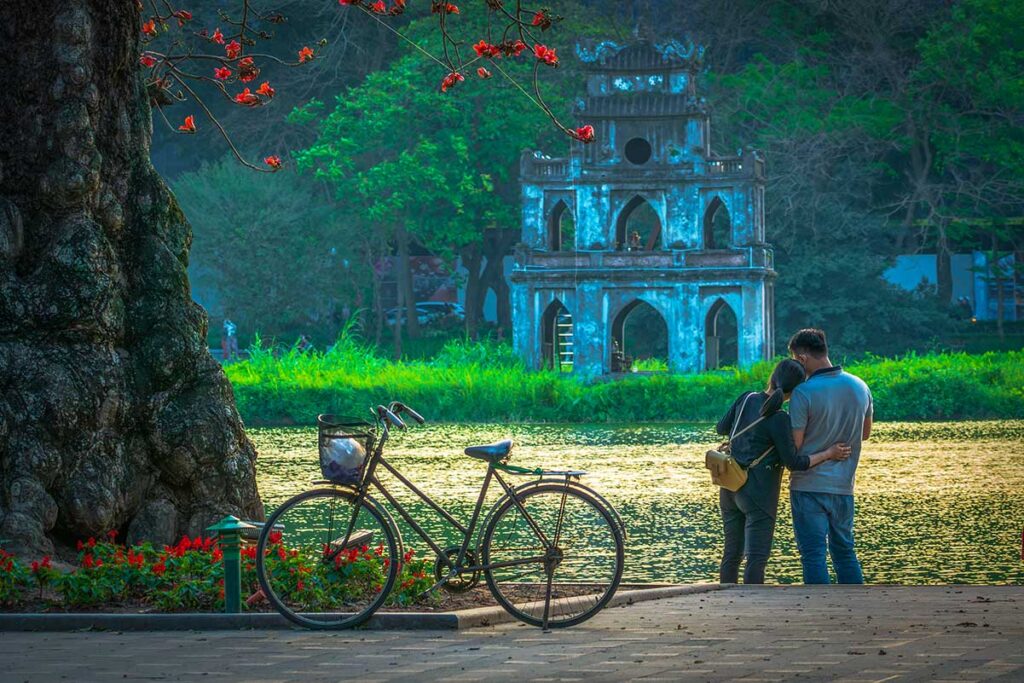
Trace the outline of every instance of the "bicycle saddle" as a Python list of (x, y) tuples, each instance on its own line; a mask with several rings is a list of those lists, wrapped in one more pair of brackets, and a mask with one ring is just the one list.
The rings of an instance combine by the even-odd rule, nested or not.
[(491, 444), (467, 447), (464, 452), (468, 456), (494, 463), (500, 462), (507, 458), (513, 446), (513, 440), (509, 439), (505, 439)]

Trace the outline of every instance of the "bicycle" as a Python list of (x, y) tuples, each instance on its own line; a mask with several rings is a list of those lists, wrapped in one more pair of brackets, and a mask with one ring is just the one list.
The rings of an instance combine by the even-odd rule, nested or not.
[[(294, 623), (313, 629), (345, 629), (364, 623), (385, 603), (401, 572), (406, 557), (402, 536), (391, 513), (370, 492), (376, 490), (435, 554), (433, 584), (420, 595), (440, 589), (455, 593), (471, 590), (483, 577), (496, 602), (518, 620), (546, 629), (574, 626), (592, 617), (610, 601), (620, 582), (623, 568), (625, 528), (619, 515), (605, 499), (579, 481), (584, 471), (529, 469), (507, 464), (513, 445), (511, 440), (465, 448), (465, 455), (487, 462), (487, 471), (469, 522), (464, 524), (423, 492), (382, 456), (392, 428), (407, 429), (402, 414), (424, 425), (424, 417), (403, 404), (396, 402), (375, 409), (373, 422), (320, 416), (321, 439), (351, 438), (363, 443), (367, 457), (347, 482), (329, 479), (314, 481), (315, 488), (296, 495), (277, 508), (262, 528), (255, 551), (258, 580), (264, 595), (279, 612)], [(376, 475), (381, 467), (420, 499), (462, 537), (458, 545), (442, 547), (395, 498)], [(502, 496), (481, 519), (484, 500), (493, 479), (501, 486)], [(535, 476), (533, 480), (513, 487), (505, 476)]]

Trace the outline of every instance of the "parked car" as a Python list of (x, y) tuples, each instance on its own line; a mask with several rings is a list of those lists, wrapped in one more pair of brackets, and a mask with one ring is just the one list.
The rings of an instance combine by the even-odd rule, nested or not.
[[(465, 317), (464, 307), (460, 304), (451, 302), (423, 301), (416, 304), (417, 320), (420, 325), (426, 326), (441, 320), (448, 316), (452, 316), (463, 321)], [(405, 324), (405, 309), (400, 312), (398, 308), (390, 308), (385, 313), (385, 324), (394, 327), (396, 319)]]

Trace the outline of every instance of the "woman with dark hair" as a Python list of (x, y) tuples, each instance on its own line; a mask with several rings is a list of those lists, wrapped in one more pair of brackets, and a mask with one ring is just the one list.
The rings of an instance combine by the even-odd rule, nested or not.
[(788, 359), (780, 362), (773, 371), (766, 392), (746, 392), (736, 399), (729, 411), (717, 424), (717, 432), (722, 435), (737, 434), (731, 442), (731, 456), (747, 470), (748, 481), (736, 492), (720, 488), (720, 503), (725, 535), (725, 546), (720, 569), (720, 582), (737, 583), (741, 559), (746, 558), (744, 584), (759, 584), (764, 582), (764, 573), (771, 548), (776, 520), (783, 466), (791, 470), (806, 470), (828, 460), (841, 460), (849, 457), (850, 449), (846, 444), (838, 443), (823, 451), (809, 455), (798, 455), (793, 437), (790, 417), (781, 407), (796, 387), (805, 380), (804, 369), (796, 360)]

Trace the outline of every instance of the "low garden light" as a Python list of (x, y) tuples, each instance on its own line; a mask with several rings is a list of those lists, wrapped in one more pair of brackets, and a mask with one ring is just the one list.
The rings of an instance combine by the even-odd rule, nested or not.
[(224, 586), (225, 596), (225, 613), (239, 613), (241, 609), (240, 587), (241, 583), (241, 571), (240, 554), (241, 536), (244, 531), (254, 529), (254, 526), (240, 520), (236, 517), (228, 515), (215, 524), (207, 528), (208, 532), (216, 533), (223, 553)]

